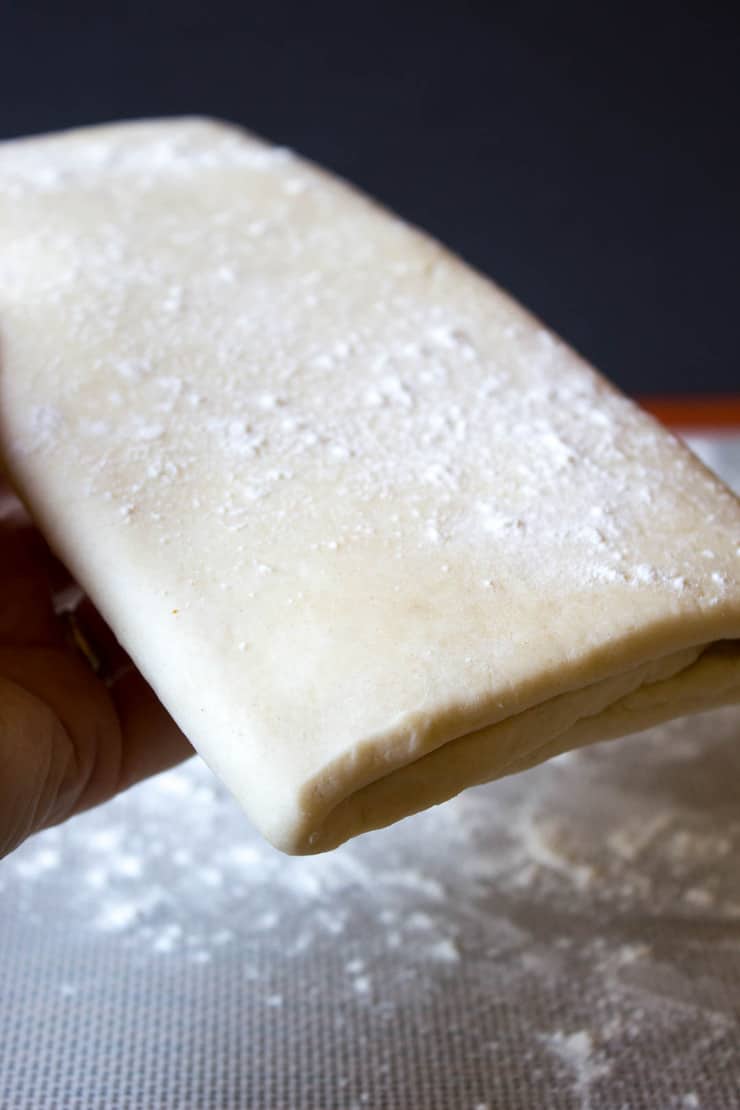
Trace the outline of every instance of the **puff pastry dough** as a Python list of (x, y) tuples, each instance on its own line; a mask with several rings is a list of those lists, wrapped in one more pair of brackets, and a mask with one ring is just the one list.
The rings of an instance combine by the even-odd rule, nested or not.
[(74, 571), (187, 735), (271, 842), (288, 852), (316, 852), (443, 800), (470, 785), (527, 767), (557, 752), (740, 698), (740, 509), (735, 498), (691, 454), (501, 291), (435, 243), (308, 163), (223, 124), (186, 119), (110, 126), (3, 144), (0, 150), (0, 423), (5, 462), (50, 542)]

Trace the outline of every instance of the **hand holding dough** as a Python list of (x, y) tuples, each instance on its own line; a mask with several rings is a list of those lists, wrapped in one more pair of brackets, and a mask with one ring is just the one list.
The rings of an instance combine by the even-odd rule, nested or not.
[(320, 851), (445, 799), (467, 786), (529, 766), (557, 752), (740, 698), (740, 508), (736, 499), (679, 444), (503, 293), (437, 245), (314, 167), (228, 127), (197, 119), (121, 125), (5, 144), (0, 150), (0, 433), (8, 467), (45, 534), (90, 594), (180, 726), (273, 844), (292, 852)]

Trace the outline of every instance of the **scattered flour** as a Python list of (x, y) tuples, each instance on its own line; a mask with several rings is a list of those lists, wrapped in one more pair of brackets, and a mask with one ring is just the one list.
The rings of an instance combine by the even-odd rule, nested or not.
[(607, 1062), (595, 1051), (591, 1034), (585, 1030), (581, 1030), (567, 1035), (561, 1031), (543, 1035), (542, 1039), (549, 1049), (571, 1074), (574, 1094), (579, 1098), (580, 1110), (591, 1110), (591, 1092), (593, 1084), (609, 1075), (610, 1068)]

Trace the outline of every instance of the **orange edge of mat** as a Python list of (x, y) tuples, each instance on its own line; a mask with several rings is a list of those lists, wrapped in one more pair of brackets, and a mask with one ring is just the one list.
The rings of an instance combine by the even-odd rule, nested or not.
[(642, 396), (636, 398), (639, 404), (664, 424), (672, 428), (723, 431), (740, 431), (740, 394), (732, 395)]

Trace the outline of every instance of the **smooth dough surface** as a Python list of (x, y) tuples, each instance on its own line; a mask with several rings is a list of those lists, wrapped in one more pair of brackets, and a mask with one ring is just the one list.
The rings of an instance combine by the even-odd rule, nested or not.
[(286, 852), (317, 852), (573, 746), (630, 732), (670, 717), (740, 699), (740, 505), (687, 450), (507, 296), (434, 242), (306, 162), (220, 123), (186, 119), (110, 126), (3, 144), (0, 151), (0, 432), (6, 464), (46, 535), (83, 584), (182, 728), (267, 837)]

